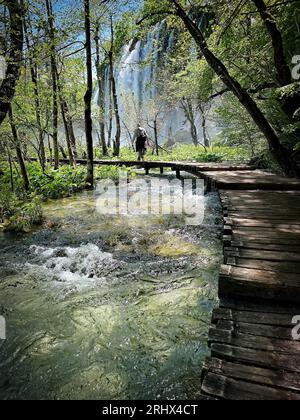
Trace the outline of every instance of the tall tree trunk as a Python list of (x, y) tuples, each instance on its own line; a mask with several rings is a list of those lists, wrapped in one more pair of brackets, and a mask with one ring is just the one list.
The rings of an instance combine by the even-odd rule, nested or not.
[[(109, 115), (108, 134), (108, 138), (107, 143), (109, 150), (111, 147), (112, 134), (113, 122), (113, 105), (112, 92), (112, 88), (111, 77), (109, 77)], [(110, 68), (109, 70), (109, 75), (110, 73)]]
[(76, 148), (76, 139), (74, 131), (73, 122), (72, 117), (70, 113), (68, 104), (64, 96), (63, 89), (62, 85), (60, 81), (60, 78), (56, 64), (56, 74), (58, 93), (63, 121), (64, 125), (66, 138), (69, 157), (71, 167), (72, 166), (76, 166), (77, 149)]
[(109, 53), (110, 78), (111, 79), (112, 93), (116, 125), (116, 135), (113, 144), (114, 148), (113, 153), (114, 156), (118, 157), (120, 154), (121, 132), (121, 124), (119, 111), (118, 98), (117, 93), (116, 82), (114, 74), (114, 35), (113, 20), (111, 16), (111, 47)]
[(155, 151), (157, 156), (159, 156), (159, 150), (158, 133), (158, 129), (157, 118), (155, 118), (153, 122), (154, 126), (154, 133), (155, 147)]
[(10, 105), (13, 99), (15, 92), (16, 81), (19, 79), (22, 59), (23, 43), (23, 11), (18, 0), (5, 0), (1, 3), (9, 9), (10, 22), (9, 37), (10, 39), (8, 63), (6, 70), (5, 77), (0, 87), (0, 127), (9, 111)]
[(63, 158), (64, 159), (68, 159), (67, 155), (62, 145), (58, 143), (58, 146), (61, 152), (61, 154)]
[(74, 149), (76, 149), (76, 143), (72, 119), (70, 114), (68, 105), (64, 97), (63, 90), (61, 85), (58, 70), (56, 65), (56, 77), (57, 81), (58, 93), (62, 117), (64, 125), (65, 131), (66, 140), (68, 152), (69, 157), (70, 165), (74, 167), (76, 166), (76, 159), (75, 157), (76, 153)]
[(21, 143), (14, 119), (13, 111), (11, 105), (9, 108), (9, 120), (13, 137), (14, 140), (17, 157), (18, 162), (20, 167), (21, 173), (23, 180), (25, 190), (28, 191), (30, 187), (30, 184), (25, 164), (21, 147)]
[(241, 86), (239, 82), (230, 75), (226, 67), (214, 54), (209, 48), (202, 32), (180, 5), (177, 0), (170, 0), (170, 2), (174, 4), (176, 11), (200, 49), (208, 64), (221, 79), (228, 88), (238, 99), (245, 108), (267, 140), (269, 145), (269, 149), (274, 158), (279, 164), (286, 175), (291, 176), (300, 177), (300, 170), (290, 151), (281, 144), (277, 134), (255, 102), (245, 89)]
[(58, 136), (58, 90), (57, 77), (56, 56), (55, 37), (54, 22), (54, 18), (51, 0), (46, 0), (46, 4), (48, 21), (48, 32), (50, 41), (51, 59), (51, 68), (52, 88), (53, 114), (52, 118), (53, 134), (54, 162), (54, 166), (57, 170), (59, 166), (59, 159)]
[(108, 150), (105, 137), (105, 120), (104, 122), (105, 114), (104, 93), (103, 66), (101, 65), (100, 58), (99, 29), (100, 31), (99, 24), (97, 24), (95, 32), (96, 33), (95, 37), (96, 53), (96, 62), (97, 78), (99, 95), (98, 99), (99, 113), (100, 137), (102, 149), (102, 156), (108, 156)]
[(205, 107), (203, 104), (199, 103), (198, 107), (200, 111), (202, 120), (201, 126), (202, 124), (202, 129), (204, 142), (204, 146), (207, 148), (211, 147), (210, 146), (210, 141), (207, 128), (206, 120)]
[(92, 111), (91, 106), (93, 85), (92, 72), (92, 59), (91, 36), (90, 9), (90, 0), (84, 0), (85, 23), (86, 45), (86, 57), (87, 79), (87, 88), (86, 93), (84, 98), (85, 104), (85, 126), (87, 149), (87, 176), (86, 181), (89, 186), (93, 189), (94, 183), (94, 161), (93, 146), (92, 123)]
[(49, 152), (50, 162), (52, 165), (53, 157), (53, 151), (51, 145), (50, 139), (50, 135), (49, 134), (47, 135), (48, 141), (48, 146)]
[(74, 167), (76, 166), (76, 162), (73, 148), (71, 143), (70, 134), (70, 128), (68, 118), (68, 106), (62, 95), (61, 91), (59, 94), (60, 100), (61, 113), (64, 125), (67, 145), (68, 153), (70, 165)]
[[(25, 38), (29, 56), (29, 64), (30, 68), (31, 80), (33, 84), (35, 105), (35, 111), (38, 130), (39, 146), (39, 150), (40, 160), (43, 171), (45, 170), (46, 159), (46, 155), (44, 141), (44, 131), (42, 125), (41, 109), (39, 92), (38, 83), (38, 69), (37, 64), (34, 64), (31, 54), (30, 55), (31, 49), (27, 28), (26, 19), (26, 15), (24, 18), (24, 30)], [(22, 0), (22, 5), (24, 1)]]
[(181, 102), (185, 115), (188, 120), (190, 124), (190, 129), (192, 141), (195, 147), (199, 145), (198, 136), (198, 131), (195, 122), (194, 112), (192, 104), (190, 100), (186, 98), (184, 98)]

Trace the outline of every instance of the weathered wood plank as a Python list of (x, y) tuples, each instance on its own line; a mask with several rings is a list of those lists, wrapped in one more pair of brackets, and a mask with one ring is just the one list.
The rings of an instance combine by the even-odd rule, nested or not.
[(218, 358), (233, 362), (239, 362), (248, 364), (259, 367), (282, 370), (293, 373), (300, 373), (300, 358), (297, 354), (292, 356), (274, 352), (270, 352), (238, 347), (224, 344), (214, 343), (211, 346), (211, 351), (212, 357)]
[(271, 353), (290, 355), (291, 357), (298, 356), (300, 362), (300, 342), (296, 341), (271, 338), (260, 336), (255, 336), (247, 334), (243, 334), (236, 330), (232, 331), (226, 330), (222, 330), (218, 328), (211, 328), (209, 331), (209, 344), (216, 343), (229, 345), (244, 348), (256, 350), (262, 350)]
[(202, 385), (202, 389), (205, 393), (213, 395), (223, 399), (232, 400), (300, 400), (300, 394), (274, 388), (251, 383), (245, 381), (229, 378), (225, 376), (212, 373), (208, 373), (205, 377)]
[(271, 301), (268, 302), (264, 301), (263, 304), (259, 301), (248, 301), (225, 298), (221, 298), (218, 309), (225, 309), (240, 312), (247, 313), (247, 312), (260, 314), (262, 313), (267, 314), (271, 314), (273, 319), (273, 314), (283, 314), (287, 315), (291, 317), (295, 314), (300, 313), (300, 305), (282, 302)]
[[(231, 309), (227, 308), (218, 308), (214, 309), (213, 314), (212, 322), (216, 323), (220, 320), (230, 321), (234, 323), (249, 323), (253, 324), (271, 326), (277, 327), (292, 328), (292, 318), (298, 312), (293, 312), (293, 310), (285, 309), (285, 311), (291, 311), (282, 313), (283, 311), (282, 307), (279, 313), (275, 312), (256, 312), (256, 307), (252, 310), (254, 311), (246, 310), (248, 304), (243, 304), (239, 304), (242, 310)], [(269, 311), (269, 308), (265, 309)]]
[(279, 262), (273, 261), (258, 260), (245, 258), (235, 257), (226, 258), (229, 265), (239, 266), (237, 267), (271, 271), (275, 272), (292, 273), (296, 273), (300, 274), (300, 262), (287, 262), (283, 261)]
[(282, 219), (278, 219), (272, 220), (272, 222), (265, 220), (249, 218), (235, 218), (225, 217), (224, 220), (226, 225), (231, 226), (233, 230), (235, 228), (239, 228), (239, 230), (244, 230), (241, 228), (256, 228), (258, 231), (262, 228), (268, 228), (273, 229), (273, 228), (281, 230), (284, 232), (300, 232), (300, 219), (296, 224), (292, 224), (282, 221)]
[(295, 253), (287, 252), (279, 252), (269, 251), (257, 250), (253, 250), (234, 248), (226, 248), (225, 253), (226, 257), (236, 257), (260, 260), (268, 261), (289, 262), (300, 262), (300, 255)]
[(235, 379), (240, 379), (245, 381), (277, 388), (283, 388), (297, 392), (300, 392), (300, 375), (295, 373), (291, 373), (269, 369), (259, 368), (238, 363), (232, 363), (221, 359), (209, 358), (204, 365), (204, 371), (211, 372)]
[[(234, 239), (229, 241), (226, 236), (223, 240), (226, 246), (230, 249), (234, 248), (245, 249), (249, 249), (263, 251), (273, 251), (295, 253), (300, 253), (300, 245), (296, 245), (296, 243), (291, 241), (291, 244), (284, 243), (284, 240), (281, 241), (281, 243), (270, 243), (272, 241), (267, 238), (265, 240), (261, 240), (260, 242), (256, 240), (256, 242), (250, 240), (244, 241)], [(272, 242), (277, 242), (274, 238)], [(264, 243), (268, 241), (269, 243)]]
[(220, 320), (217, 324), (216, 328), (223, 330), (227, 330), (233, 332), (237, 331), (238, 333), (264, 337), (271, 338), (286, 340), (291, 340), (292, 336), (292, 327), (287, 328), (285, 327), (281, 327), (265, 325), (262, 325), (251, 323), (236, 322)]

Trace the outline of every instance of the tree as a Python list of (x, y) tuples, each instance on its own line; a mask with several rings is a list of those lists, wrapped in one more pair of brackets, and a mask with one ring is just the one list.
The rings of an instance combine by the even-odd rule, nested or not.
[(266, 138), (268, 142), (270, 151), (273, 156), (280, 165), (286, 175), (291, 176), (300, 177), (300, 170), (290, 151), (284, 146), (280, 142), (278, 135), (270, 124), (265, 116), (251, 96), (241, 85), (236, 79), (232, 77), (224, 64), (209, 48), (203, 33), (196, 23), (192, 20), (177, 0), (168, 0), (174, 6), (176, 13), (180, 18), (195, 41), (209, 65), (220, 78), (227, 87), (239, 100), (251, 116), (254, 121)]
[(46, 0), (46, 4), (48, 21), (48, 33), (50, 42), (51, 60), (51, 66), (52, 88), (52, 133), (54, 153), (54, 164), (56, 170), (59, 166), (59, 157), (58, 134), (58, 93), (57, 70), (56, 54), (55, 45), (56, 45), (55, 40), (54, 17), (51, 0)]
[[(286, 60), (284, 44), (282, 35), (278, 27), (276, 20), (269, 11), (264, 1), (265, 0), (252, 0), (254, 4), (255, 4), (263, 22), (271, 38), (272, 43), (277, 82), (281, 88), (292, 84), (293, 80), (292, 79), (291, 72)], [(291, 120), (297, 119), (295, 113), (300, 107), (300, 87), (296, 88), (296, 85), (292, 95), (283, 95), (280, 100), (281, 107)], [(300, 120), (299, 115), (297, 120)]]
[(92, 59), (91, 31), (90, 10), (90, 0), (84, 0), (84, 19), (85, 23), (86, 49), (86, 60), (87, 82), (87, 88), (84, 99), (85, 105), (85, 127), (87, 150), (87, 174), (86, 181), (89, 187), (93, 189), (94, 183), (94, 153), (93, 149), (92, 120), (92, 107), (91, 105), (93, 89)]
[(105, 136), (105, 114), (104, 91), (104, 74), (106, 66), (106, 62), (104, 60), (101, 64), (100, 51), (100, 40), (99, 35), (100, 27), (99, 20), (96, 24), (95, 33), (95, 37), (94, 37), (96, 49), (96, 63), (95, 61), (97, 75), (98, 89), (99, 94), (98, 95), (99, 116), (100, 136), (102, 151), (102, 156), (108, 156), (108, 149)]
[[(34, 51), (34, 46), (30, 45), (29, 35), (27, 28), (26, 16), (29, 20), (28, 9), (24, 15), (24, 30), (26, 45), (28, 50), (29, 58), (28, 56), (31, 78), (34, 88), (34, 96), (35, 106), (36, 122), (38, 127), (39, 147), (39, 155), (42, 168), (45, 170), (46, 160), (46, 155), (44, 141), (44, 130), (42, 126), (41, 108), (40, 97), (38, 82), (38, 66), (34, 61), (32, 52)], [(25, 9), (24, 5), (23, 7), (24, 11)]]
[(24, 160), (19, 135), (14, 119), (12, 107), (10, 105), (9, 110), (9, 120), (15, 145), (16, 153), (22, 176), (25, 190), (28, 191), (30, 188), (30, 184)]
[(114, 72), (114, 33), (113, 18), (111, 15), (110, 19), (110, 23), (111, 37), (110, 48), (108, 52), (109, 63), (110, 73), (110, 80), (112, 92), (112, 97), (115, 116), (116, 126), (116, 133), (115, 138), (113, 142), (113, 155), (117, 157), (120, 155), (121, 135), (121, 122), (120, 118), (117, 91), (116, 82)]
[(22, 60), (23, 44), (23, 19), (22, 17), (23, 11), (18, 0), (4, 0), (3, 3), (8, 9), (10, 18), (9, 35), (10, 44), (9, 45), (9, 54), (7, 58), (7, 65), (5, 77), (0, 87), (0, 127), (3, 122), (8, 112), (15, 93), (15, 89), (16, 83), (19, 78)]

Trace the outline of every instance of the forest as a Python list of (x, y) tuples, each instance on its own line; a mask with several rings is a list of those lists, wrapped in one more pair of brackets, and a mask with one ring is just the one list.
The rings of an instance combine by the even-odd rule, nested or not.
[[(101, 170), (94, 168), (93, 160), (97, 158), (134, 158), (133, 134), (139, 121), (149, 133), (153, 151), (148, 159), (200, 161), (251, 161), (263, 168), (272, 169), (293, 177), (299, 176), (300, 90), (299, 86), (300, 8), (298, 1), (257, 0), (228, 2), (219, 0), (203, 1), (93, 1), (41, 1), (9, 0), (1, 2), (1, 40), (0, 47), (2, 79), (0, 93), (1, 220), (3, 225), (24, 204), (34, 212), (27, 217), (35, 219), (36, 202), (52, 196), (62, 196), (93, 185)], [(78, 158), (87, 158), (86, 172), (75, 164)], [(69, 159), (69, 167), (60, 165), (60, 158)], [(30, 162), (30, 158), (35, 158), (37, 163)]]

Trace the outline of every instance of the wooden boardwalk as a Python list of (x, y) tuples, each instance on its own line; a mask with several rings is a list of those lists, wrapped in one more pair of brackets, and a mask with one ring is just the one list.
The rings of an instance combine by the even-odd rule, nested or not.
[[(274, 191), (276, 185), (282, 180), (272, 177), (275, 181), (270, 190), (219, 190), (224, 215), (224, 264), (221, 268), (219, 282), (220, 306), (214, 310), (211, 328), (209, 332), (209, 343), (211, 354), (203, 367), (201, 392), (203, 399), (255, 400), (300, 400), (300, 341), (292, 340), (293, 320), (300, 312), (300, 193), (294, 180), (288, 185), (289, 180), (284, 178), (284, 190), (290, 189), (292, 191)], [(222, 173), (220, 179), (214, 174), (212, 179), (217, 183), (231, 180), (234, 176), (225, 177)], [(262, 180), (260, 172), (254, 171), (251, 180), (258, 173), (259, 185)]]
[[(300, 180), (286, 178), (257, 170), (245, 165), (203, 164), (180, 162), (122, 162), (105, 160), (94, 162), (98, 165), (112, 165), (144, 168), (147, 174), (153, 168), (159, 168), (162, 173), (165, 168), (171, 168), (179, 178), (181, 171), (186, 171), (205, 179), (208, 190), (219, 190), (224, 216), (224, 262), (220, 270), (219, 285), (219, 306), (214, 310), (212, 324), (209, 333), (209, 343), (211, 355), (206, 361), (201, 376), (201, 399), (206, 400), (228, 399), (233, 400), (300, 400), (300, 341), (293, 340), (293, 318), (300, 313)], [(87, 164), (83, 159), (79, 164)], [(61, 163), (69, 163), (65, 159)]]

